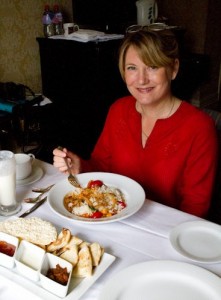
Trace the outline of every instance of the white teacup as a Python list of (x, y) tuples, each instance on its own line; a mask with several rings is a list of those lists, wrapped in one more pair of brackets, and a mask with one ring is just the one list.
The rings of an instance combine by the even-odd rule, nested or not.
[(16, 180), (21, 180), (26, 178), (31, 175), (32, 171), (32, 166), (35, 159), (35, 158), (34, 154), (28, 153), (30, 154), (21, 153), (17, 153), (15, 154), (16, 168)]

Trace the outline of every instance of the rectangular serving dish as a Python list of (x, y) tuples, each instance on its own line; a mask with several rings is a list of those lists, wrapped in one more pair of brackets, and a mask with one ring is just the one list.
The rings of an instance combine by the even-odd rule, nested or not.
[[(16, 289), (12, 289), (13, 285), (19, 286), (22, 288), (22, 292), (21, 299), (24, 299), (25, 294), (27, 290), (27, 295), (33, 294), (33, 299), (57, 300), (62, 298), (56, 296), (44, 289), (40, 286), (40, 282), (33, 282), (22, 276), (18, 273), (16, 267), (12, 269), (8, 269), (0, 266), (0, 276), (3, 276), (10, 280), (10, 290), (7, 285), (8, 280), (2, 281), (5, 282), (5, 287), (1, 285), (1, 290), (5, 290), (5, 294), (7, 289), (8, 295), (4, 295), (9, 297), (9, 292), (11, 299), (16, 298), (16, 300), (18, 296)], [(83, 278), (71, 278), (70, 286), (66, 297), (62, 299), (69, 300), (73, 299), (78, 300), (95, 282), (108, 268), (112, 264), (116, 258), (108, 253), (104, 253), (101, 260), (100, 264), (95, 268), (91, 277)]]

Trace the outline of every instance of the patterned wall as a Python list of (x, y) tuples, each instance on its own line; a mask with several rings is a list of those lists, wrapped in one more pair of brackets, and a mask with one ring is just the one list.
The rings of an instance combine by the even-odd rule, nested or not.
[(46, 2), (43, 0), (1, 0), (0, 3), (0, 82), (4, 82), (11, 81), (24, 84), (32, 88), (35, 93), (41, 93), (41, 79), (40, 62), (39, 49), (36, 37), (43, 36), (43, 30), (41, 21), (45, 3), (51, 5), (55, 4), (59, 4), (64, 14), (66, 22), (72, 21), (72, 7), (71, 0), (47, 0)]
[[(72, 0), (0, 0), (0, 82), (12, 81), (25, 84), (32, 88), (37, 93), (41, 93), (41, 77), (39, 49), (36, 37), (43, 36), (43, 30), (41, 21), (44, 7), (45, 4), (59, 4), (65, 16), (65, 22), (72, 21)], [(207, 0), (157, 0), (158, 2), (161, 14), (168, 17), (172, 24), (181, 25), (185, 25), (188, 29), (186, 35), (193, 52), (204, 53), (205, 41), (207, 41), (206, 51), (214, 60), (213, 73), (212, 80), (209, 84), (210, 89), (217, 90), (217, 84), (219, 76), (220, 60), (220, 30), (221, 26), (220, 9), (220, 0), (215, 0), (211, 1)], [(206, 22), (207, 10), (210, 19)], [(205, 36), (206, 32), (206, 23), (208, 28), (207, 36)], [(188, 3), (193, 6), (190, 11)], [(210, 10), (207, 9), (210, 2)], [(103, 0), (107, 2), (112, 0)], [(213, 35), (209, 34), (213, 31)], [(205, 89), (208, 90), (208, 85)]]

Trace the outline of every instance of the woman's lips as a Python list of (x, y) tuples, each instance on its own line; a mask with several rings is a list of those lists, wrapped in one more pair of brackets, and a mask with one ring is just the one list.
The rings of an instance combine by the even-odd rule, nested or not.
[(148, 93), (152, 91), (153, 89), (153, 87), (148, 87), (150, 88), (137, 88), (137, 90), (141, 93)]

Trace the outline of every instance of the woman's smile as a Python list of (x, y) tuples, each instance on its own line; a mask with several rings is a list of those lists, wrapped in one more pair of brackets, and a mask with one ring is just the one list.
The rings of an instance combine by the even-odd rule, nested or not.
[(138, 91), (139, 92), (143, 94), (146, 94), (151, 92), (154, 88), (153, 87), (141, 88), (138, 87), (137, 89)]
[(172, 75), (172, 71), (165, 67), (152, 67), (145, 64), (141, 59), (135, 48), (130, 47), (127, 52), (125, 59), (125, 79), (128, 89), (133, 96), (140, 102), (144, 104), (148, 104), (155, 103), (162, 100), (170, 97), (170, 84)]

